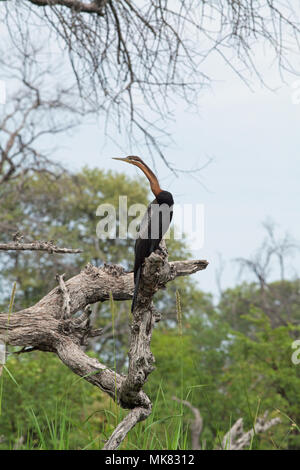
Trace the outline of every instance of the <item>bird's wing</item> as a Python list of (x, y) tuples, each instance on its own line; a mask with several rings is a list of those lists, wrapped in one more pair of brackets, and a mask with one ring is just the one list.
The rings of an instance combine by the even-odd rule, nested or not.
[(156, 199), (150, 203), (148, 207), (140, 224), (139, 230), (139, 234), (136, 240), (135, 245), (135, 255), (134, 270), (134, 274), (135, 282), (139, 267), (142, 265), (146, 257), (148, 257), (155, 247), (154, 245), (155, 241), (151, 240), (151, 217), (153, 213), (152, 205), (157, 204), (157, 200)]
[(148, 206), (146, 211), (140, 224), (138, 238), (145, 239), (151, 238), (151, 220), (153, 213), (153, 209), (152, 205), (157, 204), (157, 200), (155, 198)]

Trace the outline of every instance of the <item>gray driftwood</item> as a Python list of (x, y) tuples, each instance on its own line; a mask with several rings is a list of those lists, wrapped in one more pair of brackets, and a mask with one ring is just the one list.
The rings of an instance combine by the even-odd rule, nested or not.
[[(88, 305), (101, 301), (107, 301), (111, 295), (115, 301), (132, 299), (134, 286), (132, 273), (125, 272), (121, 266), (108, 265), (98, 268), (88, 264), (82, 272), (65, 282), (63, 276), (58, 277), (59, 286), (54, 289), (33, 306), (9, 315), (5, 313), (0, 313), (0, 339), (11, 345), (52, 352), (58, 355), (62, 362), (74, 372), (109, 395), (112, 399), (116, 399), (119, 405), (130, 410), (122, 422), (118, 425), (105, 445), (104, 449), (116, 449), (136, 423), (147, 418), (151, 414), (152, 404), (142, 388), (153, 368), (154, 358), (150, 349), (150, 344), (153, 327), (160, 317), (152, 302), (155, 292), (177, 277), (192, 274), (207, 267), (208, 263), (204, 260), (195, 260), (168, 262), (166, 249), (162, 248), (146, 259), (138, 297), (131, 328), (128, 375), (119, 375), (94, 358), (89, 357), (81, 348), (89, 338), (101, 334), (101, 330), (91, 330), (89, 317), (91, 312)], [(84, 311), (79, 317), (74, 318), (74, 314), (79, 311)]]
[(223, 439), (221, 449), (238, 450), (242, 450), (250, 446), (254, 435), (265, 433), (269, 429), (275, 425), (279, 424), (282, 420), (278, 417), (275, 417), (269, 420), (268, 419), (268, 412), (266, 411), (262, 417), (258, 417), (253, 427), (248, 431), (244, 431), (243, 424), (243, 418), (239, 418), (225, 435)]

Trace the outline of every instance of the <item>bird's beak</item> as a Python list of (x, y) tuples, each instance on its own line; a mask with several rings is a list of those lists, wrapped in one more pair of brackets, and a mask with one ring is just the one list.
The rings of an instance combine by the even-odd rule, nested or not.
[(128, 158), (126, 157), (124, 158), (114, 157), (111, 159), (118, 160), (128, 162), (129, 162)]

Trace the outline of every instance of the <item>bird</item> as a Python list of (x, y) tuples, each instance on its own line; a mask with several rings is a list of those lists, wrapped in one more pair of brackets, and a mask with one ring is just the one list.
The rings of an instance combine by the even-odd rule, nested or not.
[(149, 205), (140, 225), (138, 235), (136, 239), (135, 246), (134, 275), (134, 282), (135, 286), (131, 308), (132, 313), (135, 308), (142, 271), (142, 267), (145, 260), (153, 252), (158, 249), (160, 243), (164, 235), (167, 231), (170, 225), (173, 215), (173, 209), (174, 201), (171, 193), (161, 189), (160, 185), (156, 176), (153, 172), (143, 161), (139, 156), (128, 156), (124, 158), (114, 157), (113, 159), (122, 161), (134, 165), (141, 169), (149, 181), (151, 190), (155, 198)]

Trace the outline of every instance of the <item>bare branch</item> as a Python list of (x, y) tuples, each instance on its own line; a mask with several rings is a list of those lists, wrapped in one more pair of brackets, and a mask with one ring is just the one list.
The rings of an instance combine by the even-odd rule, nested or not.
[(24, 43), (37, 44), (35, 35), (37, 27), (45, 43), (52, 43), (57, 57), (61, 53), (70, 76), (75, 79), (80, 98), (76, 104), (100, 114), (105, 120), (105, 132), (111, 137), (117, 128), (127, 141), (124, 146), (134, 142), (137, 146), (142, 138), (152, 156), (155, 151), (174, 172), (178, 171), (172, 163), (167, 160), (162, 150), (169, 141), (169, 135), (165, 127), (166, 120), (173, 117), (172, 100), (176, 94), (187, 105), (197, 107), (197, 94), (212, 81), (206, 72), (206, 62), (209, 56), (217, 54), (234, 73), (248, 85), (252, 71), (264, 85), (262, 73), (257, 66), (255, 53), (258, 44), (266, 46), (270, 52), (271, 61), (276, 58), (280, 73), (287, 71), (296, 74), (300, 72), (291, 65), (291, 56), (299, 54), (299, 37), (300, 27), (298, 13), (288, 0), (282, 0), (280, 4), (267, 0), (247, 1), (220, 0), (216, 2), (206, 2), (202, 0), (169, 0), (142, 2), (134, 0), (24, 0), (23, 2), (5, 1), (6, 8), (1, 18), (6, 25), (13, 43), (17, 48)]
[(51, 6), (60, 5), (75, 11), (82, 13), (93, 13), (103, 17), (103, 7), (105, 6), (106, 0), (96, 0), (89, 3), (76, 0), (28, 0), (33, 4), (37, 6)]
[(71, 253), (75, 254), (78, 253), (82, 253), (82, 250), (78, 249), (62, 248), (58, 247), (51, 241), (33, 241), (35, 242), (27, 243), (14, 242), (4, 243), (0, 243), (0, 251), (45, 251), (49, 253), (59, 253), (64, 254)]
[(52, 161), (49, 156), (56, 148), (43, 150), (42, 144), (45, 137), (65, 133), (76, 126), (79, 122), (80, 110), (73, 106), (74, 100), (72, 82), (61, 79), (61, 83), (51, 83), (51, 77), (57, 73), (58, 64), (45, 66), (41, 69), (39, 58), (43, 51), (35, 46), (30, 45), (26, 42), (20, 50), (16, 48), (0, 50), (1, 78), (9, 82), (14, 82), (14, 86), (10, 88), (6, 103), (3, 107), (4, 112), (1, 112), (0, 127), (0, 185), (18, 178), (23, 178), (28, 174), (44, 172), (55, 175), (63, 169), (61, 165)]
[(151, 413), (152, 405), (149, 399), (149, 404), (148, 408), (144, 407), (137, 407), (130, 411), (126, 417), (122, 420), (113, 432), (111, 436), (104, 446), (103, 450), (116, 450), (125, 438), (129, 431), (139, 422), (145, 420)]

